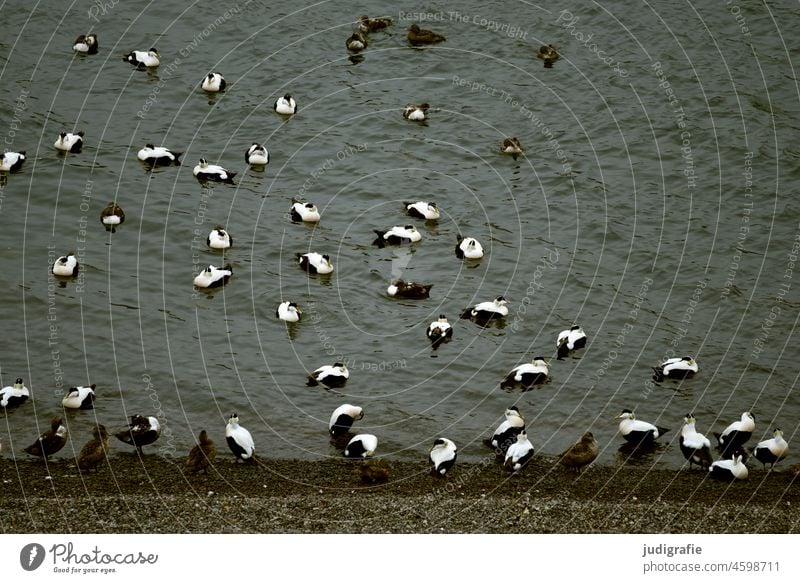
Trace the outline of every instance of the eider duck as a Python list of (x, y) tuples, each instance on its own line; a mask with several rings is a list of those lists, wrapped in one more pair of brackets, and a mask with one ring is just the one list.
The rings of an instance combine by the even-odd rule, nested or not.
[(350, 440), (344, 450), (344, 456), (350, 458), (360, 458), (364, 459), (373, 455), (377, 447), (378, 443), (377, 436), (370, 434), (358, 434)]
[(152, 144), (146, 144), (146, 146), (138, 151), (137, 158), (141, 161), (152, 166), (163, 165), (180, 165), (180, 160), (181, 152), (173, 152), (167, 148), (162, 146), (155, 146)]
[(61, 416), (52, 417), (50, 429), (41, 434), (37, 440), (32, 444), (24, 449), (26, 453), (47, 459), (51, 455), (55, 454), (64, 447), (67, 441), (68, 432), (66, 427), (63, 425)]
[(754, 457), (764, 465), (766, 469), (766, 464), (770, 464), (771, 468), (775, 466), (773, 465), (787, 456), (789, 451), (788, 444), (783, 437), (783, 431), (780, 429), (775, 429), (773, 433), (773, 438), (759, 442), (753, 450)]
[(230, 449), (234, 454), (237, 460), (241, 459), (242, 461), (251, 462), (254, 460), (254, 452), (255, 448), (253, 439), (249, 431), (243, 427), (239, 425), (238, 415), (234, 412), (229, 419), (226, 428), (226, 440)]
[(403, 203), (408, 214), (413, 217), (426, 220), (438, 220), (440, 217), (440, 210), (435, 202), (419, 201), (415, 202), (407, 202)]
[(504, 464), (506, 468), (514, 472), (518, 471), (526, 465), (534, 455), (534, 449), (524, 430), (517, 434), (516, 440), (508, 449), (505, 458)]
[(88, 54), (97, 54), (99, 48), (97, 35), (93, 33), (86, 35), (79, 35), (74, 41), (72, 49), (76, 52)]
[(62, 398), (62, 405), (64, 408), (79, 409), (86, 410), (93, 409), (95, 397), (95, 393), (94, 391), (97, 385), (93, 384), (89, 386), (79, 386), (70, 388), (66, 395)]
[(695, 426), (695, 419), (692, 414), (688, 414), (684, 419), (685, 423), (681, 431), (679, 442), (681, 451), (684, 456), (689, 462), (690, 470), (693, 464), (697, 464), (704, 469), (710, 466), (713, 461), (710, 452), (710, 441), (702, 434), (696, 431)]
[(406, 105), (403, 111), (403, 117), (410, 121), (425, 121), (427, 118), (427, 114), (430, 107), (429, 103), (423, 103), (421, 104), (410, 104)]
[(389, 285), (387, 289), (387, 294), (391, 297), (410, 299), (427, 299), (433, 284), (422, 284), (414, 282), (407, 282), (403, 280), (397, 280)]
[(60, 257), (56, 259), (52, 267), (52, 274), (59, 277), (72, 277), (77, 276), (79, 269), (79, 264), (73, 252), (71, 252), (66, 255)]
[(422, 239), (421, 233), (412, 225), (406, 225), (404, 226), (395, 226), (387, 230), (373, 230), (377, 237), (373, 243), (381, 248), (385, 247), (387, 244), (394, 245), (408, 244), (418, 242)]
[(269, 153), (265, 146), (259, 143), (253, 142), (245, 154), (245, 159), (248, 164), (252, 166), (264, 166), (269, 164)]
[(320, 221), (321, 217), (317, 208), (313, 203), (307, 202), (303, 202), (294, 198), (290, 212), (292, 220), (296, 222), (304, 222), (315, 223)]
[(416, 46), (441, 42), (445, 41), (446, 37), (438, 33), (425, 29), (421, 29), (416, 23), (410, 26), (407, 37), (411, 45)]
[(363, 50), (367, 47), (367, 40), (365, 36), (360, 32), (356, 30), (346, 41), (346, 47), (349, 51), (354, 52), (359, 52)]
[(207, 245), (210, 249), (223, 250), (231, 248), (233, 244), (232, 238), (222, 225), (216, 225), (207, 237)]
[(283, 301), (278, 306), (276, 310), (276, 317), (286, 322), (293, 323), (299, 322), (302, 312), (297, 303), (289, 301)]
[(351, 428), (354, 421), (361, 420), (364, 415), (362, 407), (355, 406), (348, 404), (343, 404), (334, 410), (330, 418), (329, 425), (329, 432), (331, 436), (338, 437), (346, 434)]
[(139, 51), (135, 50), (124, 56), (123, 60), (138, 68), (154, 68), (160, 66), (160, 56), (158, 52), (155, 48), (150, 48), (150, 51)]
[(386, 28), (392, 24), (392, 19), (387, 17), (370, 18), (366, 15), (362, 15), (359, 20), (359, 30), (364, 33), (370, 33), (382, 30)]
[(583, 467), (589, 465), (596, 459), (599, 454), (599, 447), (597, 442), (591, 432), (585, 432), (579, 441), (574, 444), (560, 455), (560, 463), (566, 467), (580, 472)]
[(515, 442), (517, 435), (524, 431), (525, 427), (524, 417), (516, 406), (511, 406), (504, 413), (505, 419), (498, 427), (495, 431), (491, 439), (484, 442), (495, 450), (496, 455), (501, 456), (505, 454), (510, 446)]
[(694, 374), (698, 372), (699, 368), (693, 357), (688, 356), (672, 358), (666, 360), (657, 367), (653, 368), (654, 372), (653, 379), (657, 382), (662, 382), (665, 378), (680, 379), (691, 378)]
[(319, 274), (324, 275), (332, 273), (334, 270), (333, 266), (330, 260), (330, 256), (326, 254), (320, 254), (315, 252), (303, 253), (305, 254), (297, 253), (296, 256), (300, 267), (309, 273), (314, 274)]
[(220, 92), (225, 90), (226, 86), (226, 82), (224, 78), (220, 73), (214, 72), (209, 72), (203, 81), (201, 86), (204, 91), (209, 92)]
[(350, 375), (349, 371), (343, 363), (337, 362), (332, 365), (323, 365), (312, 372), (308, 377), (307, 386), (315, 386), (321, 384), (329, 388), (339, 388), (345, 385)]
[(429, 451), (429, 459), (432, 465), (431, 472), (434, 476), (441, 477), (445, 476), (448, 471), (452, 469), (457, 459), (457, 448), (454, 442), (446, 438), (441, 437), (436, 439), (433, 445)]
[(389, 466), (386, 460), (380, 459), (382, 460), (367, 460), (362, 464), (360, 464), (360, 473), (362, 482), (372, 484), (377, 484), (389, 482)]
[(721, 452), (721, 457), (726, 458), (730, 458), (733, 454), (733, 452), (745, 444), (750, 438), (755, 428), (755, 420), (753, 415), (748, 411), (742, 413), (740, 420), (733, 422), (721, 433), (712, 433), (718, 439), (718, 448)]
[(30, 395), (29, 389), (24, 384), (22, 378), (17, 378), (13, 386), (7, 386), (1, 389), (0, 390), (0, 408), (4, 408), (6, 409), (16, 407), (22, 404), (29, 399)]
[(117, 226), (121, 225), (125, 220), (125, 214), (122, 208), (113, 201), (112, 201), (100, 212), (100, 219), (107, 231), (115, 232)]
[(21, 151), (19, 152), (4, 152), (0, 158), (0, 171), (5, 172), (11, 172), (19, 170), (26, 159), (26, 151)]
[(573, 325), (570, 329), (560, 332), (557, 338), (557, 359), (561, 360), (567, 356), (571, 351), (586, 347), (587, 337), (580, 325)]
[(55, 148), (59, 150), (74, 153), (79, 153), (82, 149), (84, 133), (83, 131), (79, 131), (76, 133), (64, 132), (60, 132), (58, 138), (54, 144)]
[(449, 342), (452, 338), (453, 334), (453, 330), (445, 315), (441, 314), (437, 320), (430, 323), (427, 329), (426, 334), (435, 349), (441, 344), (445, 342)]
[(125, 443), (133, 446), (137, 448), (139, 455), (143, 455), (142, 448), (153, 443), (160, 437), (161, 429), (160, 423), (156, 417), (152, 416), (133, 415), (130, 419), (129, 426), (115, 433), (115, 437)]
[(297, 109), (297, 105), (295, 99), (288, 93), (283, 96), (277, 99), (274, 105), (274, 109), (278, 114), (285, 115), (292, 115), (296, 113)]
[(624, 409), (615, 419), (621, 419), (619, 426), (619, 431), (627, 442), (635, 444), (649, 444), (669, 430), (664, 428), (658, 427), (650, 423), (636, 419), (634, 413), (628, 409)]
[(93, 437), (83, 446), (76, 461), (78, 469), (82, 471), (87, 471), (93, 469), (97, 471), (98, 467), (106, 458), (109, 447), (109, 433), (104, 425), (98, 424), (93, 428), (92, 433)]
[(220, 268), (210, 265), (198, 274), (194, 279), (194, 286), (204, 289), (210, 289), (224, 286), (228, 282), (232, 275), (232, 267), (227, 263), (224, 267)]
[(483, 248), (477, 240), (471, 237), (462, 237), (458, 236), (455, 251), (457, 258), (462, 259), (474, 260), (482, 258), (484, 254)]
[(517, 137), (511, 137), (504, 140), (500, 147), (500, 151), (505, 154), (509, 154), (516, 160), (517, 157), (525, 151)]
[(509, 312), (505, 298), (499, 295), (496, 299), (490, 302), (482, 302), (475, 305), (475, 306), (464, 311), (461, 316), (462, 319), (474, 319), (480, 321), (503, 318), (507, 316)]
[(193, 172), (194, 176), (199, 180), (208, 180), (226, 183), (233, 184), (233, 178), (236, 174), (236, 172), (230, 172), (223, 167), (218, 165), (209, 164), (206, 159), (201, 158), (198, 164), (194, 167)]
[(728, 481), (741, 480), (747, 479), (749, 474), (747, 467), (742, 461), (742, 455), (737, 455), (730, 459), (723, 459), (713, 462), (709, 468), (710, 473), (712, 478)]
[(209, 467), (215, 459), (217, 451), (214, 442), (209, 438), (206, 430), (201, 430), (198, 438), (198, 442), (190, 451), (186, 463), (186, 470), (191, 473), (196, 473), (201, 471), (206, 475)]
[(505, 389), (513, 388), (516, 384), (520, 384), (524, 388), (529, 389), (535, 385), (547, 382), (549, 375), (549, 366), (542, 356), (535, 356), (530, 363), (525, 363), (512, 369), (501, 384), (501, 387)]
[(540, 46), (537, 52), (537, 58), (542, 59), (546, 68), (552, 67), (553, 62), (558, 59), (560, 55), (553, 45), (549, 44)]

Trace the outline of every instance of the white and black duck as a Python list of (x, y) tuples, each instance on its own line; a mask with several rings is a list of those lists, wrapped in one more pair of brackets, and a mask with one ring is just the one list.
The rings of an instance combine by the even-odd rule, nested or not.
[(230, 417), (226, 426), (226, 442), (238, 461), (252, 462), (254, 459), (254, 454), (255, 448), (254, 441), (249, 431), (240, 425), (238, 415), (235, 413)]
[(302, 314), (302, 311), (297, 303), (289, 301), (282, 301), (278, 306), (276, 310), (276, 317), (279, 319), (289, 323), (294, 323), (299, 322)]
[(26, 151), (21, 151), (19, 152), (4, 152), (0, 158), (0, 171), (5, 172), (12, 172), (17, 171), (21, 168), (23, 163), (26, 159)]
[(754, 457), (764, 465), (768, 464), (772, 467), (779, 461), (783, 459), (788, 455), (789, 449), (788, 445), (783, 436), (783, 431), (779, 428), (774, 430), (773, 434), (773, 438), (759, 442), (753, 450)]
[(296, 256), (299, 266), (309, 273), (314, 274), (326, 275), (331, 273), (335, 270), (330, 260), (330, 256), (326, 254), (321, 254), (314, 252), (310, 252), (306, 253), (297, 253)]
[(358, 434), (349, 441), (344, 450), (344, 456), (350, 458), (359, 458), (364, 459), (372, 456), (377, 448), (378, 443), (377, 436), (370, 434)]
[(583, 329), (578, 325), (573, 325), (570, 329), (560, 332), (557, 338), (557, 357), (559, 360), (565, 358), (571, 352), (585, 347), (587, 342), (587, 337)]
[(435, 202), (419, 201), (416, 202), (404, 202), (404, 208), (408, 214), (413, 217), (426, 220), (438, 220), (442, 213)]
[(268, 150), (264, 145), (254, 142), (248, 149), (245, 155), (245, 159), (248, 164), (252, 166), (264, 166), (269, 164), (270, 159)]
[(83, 145), (84, 131), (79, 131), (75, 133), (67, 132), (60, 132), (58, 137), (54, 145), (55, 148), (62, 151), (74, 153), (79, 153), (81, 150)]
[(218, 268), (210, 264), (194, 278), (194, 286), (203, 289), (212, 289), (221, 287), (228, 283), (232, 275), (232, 269), (230, 265), (226, 265), (222, 268)]
[(403, 280), (397, 280), (389, 285), (387, 289), (387, 294), (391, 297), (409, 299), (424, 299), (428, 298), (433, 284), (423, 284), (415, 282), (407, 282)]
[(231, 184), (233, 184), (233, 178), (236, 174), (236, 172), (231, 172), (221, 166), (213, 164), (209, 164), (206, 159), (201, 158), (199, 162), (193, 169), (193, 174), (198, 180), (205, 181), (213, 181)]
[(741, 418), (727, 426), (725, 430), (721, 433), (712, 433), (718, 439), (718, 447), (722, 458), (731, 458), (735, 451), (741, 449), (744, 444), (750, 439), (755, 428), (755, 419), (752, 413), (746, 411), (741, 414)]
[(138, 160), (150, 166), (165, 165), (180, 165), (180, 160), (181, 152), (174, 152), (167, 148), (162, 146), (155, 146), (152, 144), (146, 144), (143, 148), (138, 151), (137, 156)]
[(70, 388), (62, 400), (62, 405), (64, 408), (88, 410), (94, 408), (95, 392), (96, 384), (88, 386), (79, 386)]
[(341, 362), (337, 362), (332, 365), (323, 365), (312, 372), (309, 376), (307, 382), (307, 386), (316, 386), (320, 384), (329, 388), (339, 388), (345, 385), (350, 375), (349, 371), (345, 365)]
[(330, 417), (329, 426), (329, 432), (331, 436), (338, 437), (347, 434), (355, 421), (363, 419), (364, 413), (362, 407), (355, 406), (348, 404), (343, 404), (335, 409)]
[(504, 464), (506, 468), (514, 472), (519, 471), (531, 460), (534, 455), (534, 449), (532, 444), (529, 440), (524, 430), (517, 434), (515, 442), (507, 449)]
[(99, 46), (97, 34), (92, 33), (84, 35), (80, 34), (74, 41), (72, 49), (76, 52), (86, 54), (97, 54)]
[(291, 209), (290, 208), (291, 219), (296, 222), (302, 222), (315, 223), (320, 221), (321, 217), (318, 208), (312, 202), (304, 202), (293, 198)]
[(209, 234), (206, 241), (208, 248), (216, 250), (225, 250), (231, 248), (233, 245), (233, 240), (229, 233), (225, 229), (222, 225), (216, 225)]
[(549, 377), (549, 366), (543, 357), (539, 356), (535, 356), (530, 363), (525, 363), (516, 367), (510, 371), (501, 384), (501, 388), (510, 389), (519, 385), (526, 389), (528, 389), (536, 385), (546, 383)]
[(616, 418), (621, 420), (619, 424), (619, 430), (625, 440), (630, 443), (635, 444), (648, 444), (660, 437), (669, 430), (655, 425), (651, 423), (637, 419), (632, 411), (628, 409), (624, 409)]
[(457, 448), (454, 442), (444, 437), (437, 438), (429, 451), (429, 459), (432, 465), (431, 473), (439, 477), (444, 477), (453, 467), (457, 458)]
[(684, 423), (679, 440), (680, 448), (683, 455), (689, 462), (690, 470), (693, 464), (699, 465), (704, 469), (710, 467), (713, 462), (710, 451), (711, 443), (703, 434), (696, 431), (695, 425), (696, 419), (689, 413), (684, 419)]
[(412, 225), (407, 225), (403, 226), (395, 226), (387, 230), (373, 230), (377, 237), (372, 243), (382, 248), (388, 245), (397, 245), (414, 243), (419, 242), (422, 238), (421, 233)]
[(474, 237), (462, 237), (458, 236), (455, 248), (455, 253), (458, 259), (478, 260), (484, 256), (484, 251), (482, 246)]
[(687, 356), (682, 357), (671, 358), (661, 363), (658, 367), (654, 367), (654, 372), (653, 379), (657, 382), (662, 382), (665, 378), (674, 379), (682, 379), (691, 378), (694, 374), (698, 372), (699, 368), (694, 358)]
[(8, 409), (16, 407), (22, 404), (30, 398), (30, 392), (28, 388), (24, 383), (22, 378), (17, 378), (14, 384), (0, 389), (0, 408)]
[(158, 420), (155, 416), (147, 416), (135, 415), (130, 418), (129, 426), (115, 433), (115, 437), (125, 443), (136, 447), (140, 455), (144, 446), (153, 444), (160, 436), (161, 432), (161, 426)]
[(140, 51), (136, 50), (132, 51), (123, 57), (123, 60), (138, 68), (154, 68), (160, 66), (160, 56), (156, 48), (151, 48), (147, 51)]

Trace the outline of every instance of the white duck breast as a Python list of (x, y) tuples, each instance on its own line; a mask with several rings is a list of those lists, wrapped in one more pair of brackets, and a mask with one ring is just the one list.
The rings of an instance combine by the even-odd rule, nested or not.
[(226, 265), (220, 268), (210, 265), (194, 278), (194, 285), (199, 288), (215, 288), (224, 286), (229, 280), (232, 275), (232, 269), (230, 265)]
[(320, 214), (317, 208), (313, 203), (296, 201), (292, 203), (291, 212), (291, 217), (293, 221), (300, 222), (308, 222), (312, 223), (319, 222), (321, 218)]
[(229, 419), (226, 429), (226, 440), (235, 457), (244, 461), (252, 460), (254, 456), (255, 445), (252, 437), (249, 431), (243, 427), (239, 425), (238, 415), (234, 414)]
[(531, 363), (525, 363), (514, 368), (507, 376), (501, 386), (507, 389), (512, 387), (516, 384), (520, 384), (524, 387), (530, 388), (534, 385), (543, 383), (547, 381), (549, 376), (549, 366), (543, 358), (539, 357), (535, 357)]
[(265, 146), (258, 143), (253, 143), (249, 148), (245, 154), (245, 159), (248, 164), (255, 166), (263, 166), (269, 164), (269, 153)]
[(423, 121), (427, 118), (427, 114), (430, 107), (427, 103), (417, 105), (413, 104), (408, 104), (403, 111), (403, 117), (410, 121)]
[(325, 365), (312, 372), (307, 381), (307, 386), (316, 386), (320, 384), (330, 388), (338, 388), (343, 386), (349, 378), (350, 374), (348, 368), (343, 364), (338, 362), (332, 365)]
[(350, 36), (346, 41), (346, 45), (347, 49), (354, 52), (358, 52), (364, 50), (367, 46), (367, 39), (361, 33), (357, 31)]
[(73, 45), (73, 51), (88, 54), (96, 54), (98, 51), (98, 42), (96, 34), (90, 34), (86, 35), (81, 35), (77, 37)]
[(457, 448), (454, 442), (446, 438), (438, 438), (435, 442), (429, 453), (429, 459), (433, 466), (431, 470), (434, 475), (443, 476), (453, 467), (457, 458)]
[(714, 435), (718, 441), (718, 446), (721, 451), (721, 456), (727, 458), (732, 457), (735, 451), (747, 442), (750, 438), (755, 428), (754, 416), (749, 412), (743, 412), (740, 420), (731, 423), (721, 434), (715, 432)]
[(67, 152), (77, 153), (81, 151), (83, 143), (84, 132), (80, 131), (76, 133), (64, 132), (60, 133), (58, 138), (54, 144), (55, 148)]
[(223, 250), (232, 247), (232, 239), (228, 232), (223, 227), (218, 225), (210, 232), (207, 238), (207, 246), (212, 249)]
[(436, 220), (440, 218), (441, 212), (440, 210), (434, 202), (419, 201), (418, 202), (408, 203), (410, 202), (404, 203), (407, 212), (410, 216), (421, 219), (430, 220)]
[(517, 435), (517, 440), (508, 448), (505, 459), (505, 466), (512, 471), (517, 471), (524, 467), (532, 458), (534, 454), (534, 449), (525, 432), (523, 431)]
[(558, 359), (564, 358), (572, 351), (585, 347), (587, 340), (587, 336), (580, 326), (576, 325), (567, 330), (560, 332), (557, 338), (557, 353)]
[(383, 247), (387, 244), (397, 245), (402, 244), (419, 242), (422, 238), (421, 233), (412, 225), (395, 226), (388, 230), (374, 230), (378, 238), (373, 242), (380, 247)]
[(284, 115), (291, 115), (297, 112), (297, 105), (295, 100), (290, 94), (286, 94), (282, 97), (279, 97), (276, 101), (274, 105), (274, 110), (278, 113)]
[(280, 303), (276, 311), (276, 317), (284, 321), (292, 323), (299, 321), (302, 311), (295, 302), (285, 301)]
[(462, 318), (473, 318), (477, 320), (486, 320), (506, 317), (509, 312), (506, 301), (501, 295), (491, 302), (482, 302), (477, 304), (473, 307), (468, 309), (462, 314)]
[(64, 277), (73, 277), (77, 275), (79, 271), (79, 264), (74, 254), (70, 253), (70, 254), (57, 258), (52, 267), (52, 272), (55, 276)]
[(329, 256), (326, 254), (321, 254), (314, 252), (308, 252), (310, 253), (297, 254), (298, 264), (305, 270), (310, 273), (324, 275), (332, 273), (334, 269)]
[(713, 462), (709, 468), (712, 477), (717, 479), (729, 481), (748, 479), (749, 472), (746, 466), (742, 461), (742, 456), (740, 455), (732, 459), (724, 459)]
[(24, 384), (22, 378), (17, 378), (13, 386), (7, 386), (1, 389), (0, 390), (0, 408), (12, 408), (20, 405), (29, 399), (30, 394), (28, 389)]
[(112, 227), (117, 226), (123, 223), (125, 219), (125, 214), (122, 208), (112, 201), (101, 211), (100, 219), (102, 223), (107, 227)]
[(653, 377), (656, 382), (662, 382), (665, 378), (678, 379), (682, 379), (689, 378), (699, 371), (699, 367), (692, 357), (686, 356), (678, 358), (671, 358), (665, 361), (658, 366), (654, 368), (654, 375)]
[(0, 171), (10, 172), (19, 170), (26, 159), (26, 154), (25, 150), (20, 152), (6, 152), (2, 154), (2, 158), (0, 158)]
[(371, 457), (377, 448), (378, 441), (376, 436), (371, 434), (360, 434), (353, 437), (348, 443), (344, 451), (344, 456), (350, 458), (364, 458)]
[(333, 411), (329, 423), (329, 433), (333, 436), (338, 436), (346, 434), (351, 428), (354, 421), (362, 419), (364, 415), (362, 407), (353, 406), (349, 404), (343, 404)]
[(161, 146), (155, 146), (152, 144), (147, 144), (144, 148), (140, 149), (137, 154), (137, 158), (141, 161), (153, 165), (169, 165), (171, 164), (180, 165), (180, 157), (183, 153), (173, 152), (168, 148)]
[(236, 173), (227, 170), (221, 166), (208, 163), (205, 159), (201, 159), (199, 163), (194, 167), (193, 172), (194, 176), (200, 180), (208, 180), (233, 184), (233, 178)]
[(759, 442), (753, 451), (754, 457), (764, 465), (769, 464), (772, 466), (779, 461), (785, 458), (788, 454), (789, 449), (788, 444), (783, 437), (783, 433), (780, 429), (776, 429), (773, 434), (773, 438)]
[(525, 424), (523, 416), (515, 405), (504, 411), (505, 419), (497, 428), (488, 444), (495, 449), (497, 454), (501, 455), (507, 451), (511, 444), (515, 443), (517, 436), (524, 431)]
[(460, 259), (481, 259), (484, 255), (483, 247), (477, 240), (471, 237), (466, 237), (464, 238), (459, 238), (458, 242), (455, 248), (456, 256)]
[(637, 419), (632, 411), (625, 409), (621, 414), (616, 417), (621, 420), (619, 426), (620, 432), (628, 442), (637, 444), (651, 442), (669, 430), (662, 428), (647, 422)]
[(207, 92), (219, 92), (224, 90), (226, 86), (226, 82), (223, 76), (218, 73), (215, 72), (207, 74), (202, 83), (202, 89)]
[(697, 464), (703, 468), (709, 467), (713, 462), (710, 452), (710, 441), (702, 434), (696, 431), (695, 426), (695, 418), (691, 415), (687, 415), (684, 420), (685, 423), (682, 429), (679, 441), (681, 451), (684, 456), (690, 463), (690, 469), (693, 464)]
[(140, 68), (152, 68), (160, 66), (160, 56), (155, 48), (152, 48), (148, 51), (132, 51), (122, 59), (133, 65)]
[(62, 406), (66, 408), (79, 409), (87, 410), (92, 409), (95, 397), (95, 385), (93, 384), (90, 386), (81, 386), (70, 388), (67, 394), (62, 398)]

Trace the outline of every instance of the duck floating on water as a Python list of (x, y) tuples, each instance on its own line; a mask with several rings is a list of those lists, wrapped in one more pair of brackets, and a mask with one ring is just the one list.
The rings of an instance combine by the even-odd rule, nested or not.
[(146, 144), (144, 148), (140, 149), (137, 154), (138, 160), (150, 166), (167, 165), (173, 165), (180, 166), (180, 161), (179, 159), (182, 154), (181, 152), (174, 152), (167, 148), (162, 146), (155, 146), (152, 144)]
[(214, 181), (223, 183), (234, 184), (233, 179), (237, 172), (231, 172), (221, 166), (213, 164), (209, 164), (207, 160), (202, 157), (199, 162), (193, 169), (193, 174), (199, 181)]
[(583, 329), (578, 325), (574, 325), (569, 330), (565, 330), (559, 333), (556, 344), (557, 348), (557, 358), (560, 360), (566, 357), (571, 352), (585, 347), (587, 342), (587, 337)]
[(699, 368), (693, 357), (688, 356), (677, 358), (670, 358), (663, 362), (657, 367), (653, 368), (654, 372), (653, 379), (657, 382), (662, 382), (665, 378), (676, 379), (682, 379), (691, 378), (694, 374), (698, 372)]
[(217, 72), (209, 72), (202, 82), (201, 86), (204, 91), (212, 93), (217, 92), (221, 92), (225, 90), (227, 83), (223, 76)]
[(79, 386), (70, 388), (66, 395), (62, 398), (62, 406), (66, 408), (88, 410), (93, 409), (94, 405), (96, 384), (88, 386)]
[(412, 24), (408, 30), (407, 37), (410, 44), (414, 46), (418, 46), (437, 43), (445, 41), (446, 37), (440, 34), (430, 30), (422, 29), (416, 24)]
[(552, 44), (549, 44), (540, 46), (537, 52), (537, 58), (544, 60), (544, 68), (551, 68), (553, 64), (560, 56), (560, 55), (556, 49)]
[(373, 243), (383, 249), (386, 245), (398, 245), (414, 243), (421, 241), (422, 237), (421, 233), (412, 225), (406, 225), (404, 226), (395, 226), (387, 230), (373, 230), (377, 237)]
[(535, 356), (530, 363), (525, 363), (516, 367), (510, 371), (501, 384), (501, 388), (506, 389), (511, 389), (520, 384), (524, 389), (529, 389), (536, 385), (546, 383), (549, 378), (549, 366), (543, 357), (539, 356)]
[(486, 322), (490, 320), (505, 318), (509, 312), (507, 302), (503, 296), (498, 296), (494, 301), (488, 302), (481, 302), (463, 312), (461, 316), (462, 319), (472, 319), (478, 322)]
[(331, 415), (329, 423), (329, 432), (331, 436), (338, 437), (347, 434), (355, 421), (363, 419), (364, 415), (362, 407), (355, 406), (348, 404), (343, 404), (336, 408)]
[(0, 158), (0, 172), (14, 172), (19, 170), (26, 159), (26, 151), (21, 151), (19, 152), (4, 152)]
[(123, 57), (123, 60), (140, 69), (149, 68), (157, 68), (160, 64), (160, 56), (156, 48), (150, 48), (149, 51), (140, 51), (136, 50), (132, 51)]
[(387, 294), (391, 297), (410, 299), (427, 299), (434, 284), (424, 284), (413, 282), (407, 282), (403, 280), (397, 280), (389, 285), (387, 289)]
[(483, 246), (475, 238), (469, 237), (462, 237), (458, 236), (455, 248), (455, 253), (458, 259), (478, 260), (484, 256)]
[(63, 256), (58, 257), (53, 264), (52, 269), (53, 275), (66, 278), (78, 276), (79, 270), (79, 264), (73, 252), (71, 252)]
[(308, 377), (307, 386), (315, 386), (321, 384), (329, 388), (339, 388), (345, 385), (350, 375), (349, 371), (345, 365), (341, 362), (337, 362), (332, 365), (323, 365), (312, 372)]
[(407, 213), (413, 217), (426, 220), (438, 220), (440, 217), (440, 210), (435, 202), (421, 201), (415, 202), (407, 202), (403, 203)]
[(61, 132), (58, 137), (54, 145), (55, 148), (62, 151), (74, 153), (79, 153), (81, 150), (83, 145), (84, 131), (79, 131), (75, 133), (67, 132)]
[(619, 424), (619, 428), (620, 432), (626, 441), (633, 444), (640, 444), (644, 445), (652, 443), (652, 442), (670, 430), (659, 427), (648, 422), (637, 419), (632, 411), (628, 409), (624, 409), (616, 418), (621, 420)]
[(367, 38), (360, 32), (356, 30), (346, 41), (346, 48), (350, 51), (355, 53), (360, 52), (367, 48), (368, 43)]
[(0, 389), (0, 408), (8, 409), (17, 407), (21, 405), (30, 398), (30, 394), (29, 389), (25, 385), (22, 378), (17, 378), (14, 384)]
[(278, 114), (285, 115), (294, 115), (297, 111), (297, 104), (295, 99), (288, 93), (277, 99), (274, 105), (274, 109)]
[(302, 222), (315, 223), (320, 221), (321, 217), (317, 208), (312, 202), (304, 202), (293, 198), (292, 205), (290, 212), (292, 220), (296, 222)]
[(266, 166), (270, 161), (268, 149), (262, 144), (254, 142), (248, 149), (245, 155), (245, 159), (248, 164), (252, 166)]
[(216, 250), (225, 250), (230, 248), (233, 246), (233, 242), (232, 238), (222, 225), (216, 225), (209, 234), (206, 241), (208, 248)]
[(382, 17), (370, 18), (363, 14), (359, 19), (359, 30), (364, 33), (378, 32), (388, 27), (392, 24), (392, 19), (387, 17)]
[(296, 257), (301, 268), (312, 274), (326, 275), (331, 273), (335, 270), (330, 260), (330, 256), (326, 254), (321, 254), (314, 252), (309, 252), (307, 253), (297, 253)]
[(194, 286), (201, 289), (213, 289), (221, 287), (227, 284), (232, 275), (232, 267), (228, 264), (220, 268), (210, 265), (198, 274), (194, 279)]
[(276, 317), (286, 322), (291, 323), (299, 322), (302, 314), (302, 311), (297, 303), (289, 301), (283, 301), (278, 306), (276, 310)]
[(504, 139), (500, 147), (500, 150), (502, 153), (511, 155), (515, 160), (521, 154), (525, 152), (520, 142), (517, 137), (511, 137)]
[(426, 121), (430, 107), (429, 103), (422, 103), (420, 104), (410, 104), (406, 105), (403, 111), (403, 116), (406, 120), (413, 121)]
[(80, 34), (75, 40), (72, 48), (75, 52), (87, 54), (97, 54), (99, 46), (97, 34), (91, 33), (86, 35)]
[(122, 224), (125, 220), (125, 214), (122, 208), (112, 200), (101, 212), (100, 219), (106, 230), (113, 233), (116, 231), (116, 227)]
[(452, 338), (453, 334), (453, 330), (445, 315), (441, 314), (437, 320), (430, 323), (426, 332), (426, 335), (431, 342), (434, 349), (438, 348), (442, 343), (449, 342)]

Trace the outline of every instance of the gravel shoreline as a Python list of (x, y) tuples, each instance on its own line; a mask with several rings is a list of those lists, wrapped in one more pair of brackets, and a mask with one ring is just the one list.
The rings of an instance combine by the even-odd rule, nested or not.
[(387, 484), (371, 485), (361, 483), (359, 463), (347, 460), (302, 461), (263, 459), (254, 464), (240, 464), (221, 456), (207, 475), (184, 473), (185, 459), (171, 460), (154, 455), (116, 454), (95, 473), (81, 475), (72, 462), (0, 459), (0, 527), (4, 533), (561, 533), (800, 533), (800, 480), (787, 467), (770, 472), (752, 468), (749, 481), (730, 484), (713, 481), (701, 470), (666, 471), (635, 467), (588, 467), (580, 475), (560, 467), (553, 458), (537, 457), (517, 475), (510, 475), (495, 462), (457, 464), (451, 476), (443, 480), (431, 476), (425, 463), (390, 462), (391, 478)]

